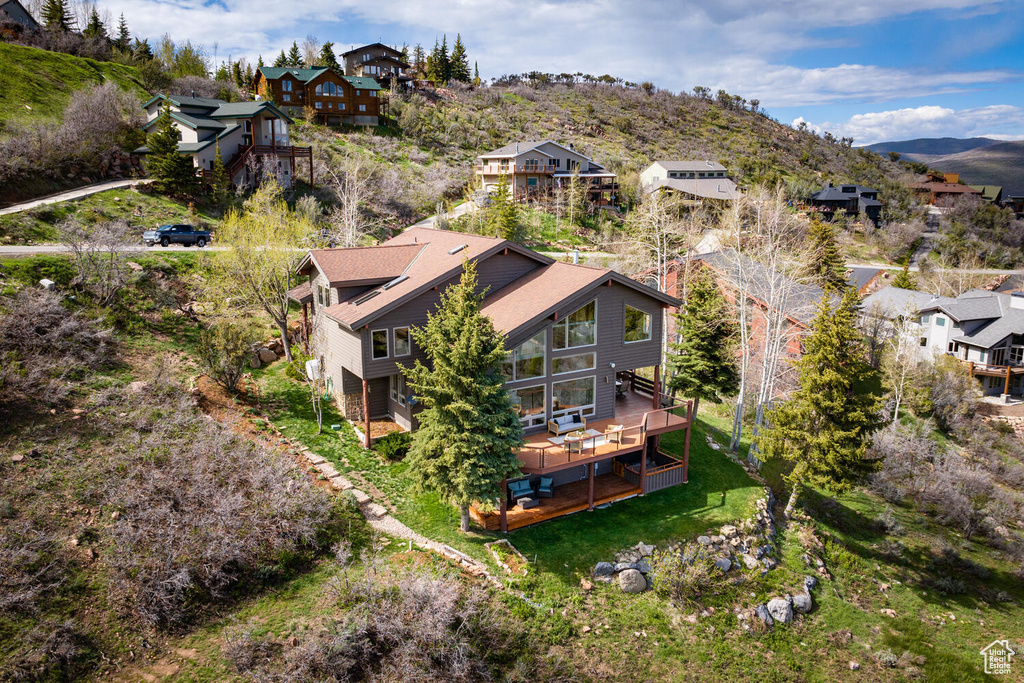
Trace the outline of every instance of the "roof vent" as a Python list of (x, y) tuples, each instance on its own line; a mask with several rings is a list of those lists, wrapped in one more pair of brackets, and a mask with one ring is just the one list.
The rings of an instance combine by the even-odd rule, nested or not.
[(465, 244), (461, 244), (447, 251), (448, 255), (453, 255), (458, 253), (465, 249), (469, 245)]
[(385, 284), (381, 289), (383, 290), (387, 290), (394, 286), (395, 286), (408, 279), (408, 275), (402, 275)]
[(354, 301), (354, 305), (358, 306), (368, 301), (379, 294), (381, 290), (374, 290), (363, 295)]

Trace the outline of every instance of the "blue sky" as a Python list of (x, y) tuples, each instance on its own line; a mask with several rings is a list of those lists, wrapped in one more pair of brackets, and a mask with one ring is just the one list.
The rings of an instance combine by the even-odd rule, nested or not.
[(338, 52), (368, 42), (432, 46), (436, 36), (461, 32), (471, 60), (478, 61), (483, 78), (528, 70), (606, 73), (680, 92), (701, 84), (755, 100), (783, 123), (805, 122), (817, 129), (855, 138), (856, 144), (916, 137), (988, 135), (1011, 139), (1024, 138), (1024, 16), (1020, 0), (635, 0), (628, 2), (605, 0), (460, 0), (449, 2), (406, 0), (311, 0), (290, 4), (259, 0), (109, 0), (104, 7), (114, 16), (123, 11), (134, 32), (155, 39), (167, 32), (177, 40), (189, 39), (224, 57), (271, 60), (282, 49), (309, 36), (335, 42)]

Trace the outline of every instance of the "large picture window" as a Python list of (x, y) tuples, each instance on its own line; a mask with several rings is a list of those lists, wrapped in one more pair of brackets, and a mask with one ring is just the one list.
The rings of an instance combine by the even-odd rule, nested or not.
[(513, 350), (508, 361), (502, 364), (502, 372), (506, 381), (515, 381), (536, 378), (545, 376), (546, 350), (546, 331), (542, 331)]
[(651, 315), (641, 310), (627, 305), (625, 310), (624, 341), (628, 343), (633, 342), (647, 341), (651, 339), (651, 325), (652, 319)]
[(587, 370), (594, 369), (596, 365), (596, 355), (593, 351), (589, 353), (585, 353), (553, 358), (552, 365), (552, 374), (563, 374)]
[(389, 354), (388, 341), (388, 330), (376, 330), (371, 332), (372, 342), (372, 359), (379, 359), (387, 358)]
[(409, 355), (411, 351), (409, 329), (408, 327), (394, 328), (394, 356), (399, 357)]
[(587, 346), (596, 344), (596, 299), (582, 307), (572, 312), (560, 321), (553, 325), (553, 348), (557, 350)]
[(538, 385), (529, 387), (510, 389), (510, 395), (511, 403), (516, 410), (523, 426), (527, 427), (545, 424), (545, 399), (546, 389), (545, 385)]
[(595, 394), (596, 376), (589, 377), (552, 383), (552, 418), (559, 417), (568, 414), (574, 414), (578, 412), (584, 416), (594, 415), (595, 409)]

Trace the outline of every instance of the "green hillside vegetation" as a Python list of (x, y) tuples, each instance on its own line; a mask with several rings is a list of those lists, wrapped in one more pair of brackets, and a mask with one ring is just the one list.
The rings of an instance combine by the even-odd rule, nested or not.
[(0, 106), (0, 135), (10, 123), (31, 123), (47, 119), (59, 119), (73, 91), (84, 87), (112, 81), (122, 89), (137, 95), (141, 103), (147, 95), (139, 83), (136, 67), (73, 56), (31, 47), (0, 43)]

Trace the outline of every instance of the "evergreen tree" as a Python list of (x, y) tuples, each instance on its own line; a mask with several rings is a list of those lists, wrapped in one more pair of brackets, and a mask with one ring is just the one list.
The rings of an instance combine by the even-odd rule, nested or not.
[(154, 53), (147, 39), (140, 40), (137, 36), (133, 44), (132, 51), (135, 58), (140, 61), (148, 61), (154, 59)]
[(258, 57), (257, 68), (261, 68), (265, 66), (265, 64), (262, 58), (262, 57), (261, 53)]
[(302, 55), (297, 43), (293, 41), (293, 44), (288, 53), (286, 66), (291, 67), (301, 67), (303, 63)]
[(227, 64), (223, 62), (221, 62), (216, 71), (214, 79), (216, 81), (228, 81), (232, 80), (230, 70)]
[(846, 288), (841, 300), (834, 305), (831, 297), (823, 297), (809, 335), (804, 342), (805, 354), (795, 362), (799, 375), (799, 387), (788, 400), (769, 410), (766, 417), (767, 427), (754, 437), (755, 444), (766, 459), (791, 461), (795, 465), (787, 478), (793, 489), (788, 509), (793, 508), (803, 486), (822, 486), (836, 493), (845, 492), (867, 474), (877, 469), (878, 463), (865, 458), (870, 435), (879, 424), (879, 399), (856, 385), (869, 369), (863, 359), (862, 337), (855, 327), (859, 300), (854, 288)]
[(178, 153), (179, 132), (172, 121), (169, 103), (165, 103), (153, 132), (148, 136), (147, 143), (149, 150), (147, 158), (147, 170), (154, 181), (153, 186), (161, 193), (191, 195), (196, 188), (196, 171), (192, 158)]
[(517, 242), (522, 241), (524, 236), (517, 206), (511, 194), (506, 174), (499, 175), (497, 188), (492, 198), (492, 203), (488, 211), (488, 227), (494, 236)]
[(667, 387), (694, 401), (693, 412), (696, 416), (700, 400), (706, 399), (714, 403), (721, 403), (722, 397), (735, 395), (739, 387), (739, 378), (733, 341), (738, 333), (737, 325), (718, 286), (706, 269), (701, 268), (689, 283), (684, 309), (674, 315), (680, 341), (669, 344), (669, 353), (666, 360), (670, 376)]
[(337, 60), (333, 47), (334, 43), (332, 42), (325, 42), (322, 47), (320, 53), (318, 66), (331, 68), (340, 73), (341, 67)]
[(240, 89), (248, 86), (245, 80), (245, 75), (241, 67), (241, 61), (234, 61), (231, 66), (231, 79), (239, 90)]
[(400, 60), (406, 63), (409, 63), (409, 50), (408, 45), (403, 45), (402, 49), (400, 52)]
[(905, 263), (899, 274), (893, 279), (892, 286), (894, 287), (911, 290), (916, 290), (916, 282), (910, 274), (909, 271), (909, 263)]
[(94, 39), (105, 39), (107, 36), (107, 30), (100, 18), (97, 8), (93, 5), (86, 28), (84, 29), (83, 34), (88, 37)]
[(245, 87), (251, 88), (254, 80), (255, 75), (251, 64), (247, 64), (246, 66), (244, 78)]
[(435, 46), (431, 54), (427, 59), (426, 68), (426, 74), (428, 79), (442, 85), (450, 80), (450, 65), (445, 34), (441, 43), (435, 42)]
[(819, 220), (812, 220), (808, 233), (808, 237), (812, 254), (810, 263), (808, 267), (809, 273), (824, 290), (840, 293), (846, 286), (844, 275), (846, 268), (836, 240), (833, 225)]
[(479, 75), (478, 63), (474, 61), (474, 72), (473, 83), (478, 86), (482, 83)]
[(457, 34), (456, 40), (453, 46), (449, 62), (449, 80), (468, 83), (471, 77), (465, 47), (461, 40), (461, 34)]
[(286, 55), (284, 50), (282, 50), (279, 56), (275, 60), (273, 64), (274, 67), (288, 67), (288, 58)]
[(222, 159), (221, 152), (218, 143), (216, 149), (210, 186), (211, 190), (211, 198), (217, 206), (223, 207), (226, 203), (230, 194), (231, 182)]
[(116, 40), (117, 47), (122, 51), (127, 51), (131, 44), (131, 34), (123, 13), (121, 13), (118, 26), (118, 36)]
[(419, 415), (420, 427), (414, 434), (407, 462), (420, 487), (434, 491), (461, 510), (461, 530), (469, 530), (469, 506), (475, 501), (498, 501), (504, 494), (501, 481), (520, 475), (517, 451), (522, 447), (522, 428), (498, 369), (507, 356), (503, 337), (495, 330), (491, 320), (480, 313), (483, 294), (476, 291), (478, 282), (474, 263), (466, 259), (461, 282), (448, 287), (443, 294), (437, 312), (429, 315), (425, 327), (411, 329), (413, 340), (428, 356), (429, 368), (416, 359), (414, 367), (403, 369), (411, 388), (424, 408)]
[(68, 5), (68, 0), (45, 0), (40, 15), (44, 28), (53, 31), (70, 31), (75, 25), (74, 18)]
[(425, 52), (421, 44), (417, 44), (414, 48), (412, 54), (412, 63), (411, 65), (416, 72), (421, 75), (424, 75), (426, 70), (426, 57)]

